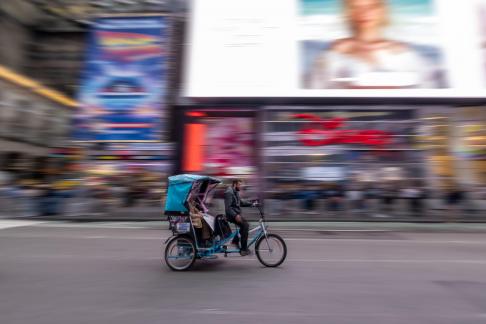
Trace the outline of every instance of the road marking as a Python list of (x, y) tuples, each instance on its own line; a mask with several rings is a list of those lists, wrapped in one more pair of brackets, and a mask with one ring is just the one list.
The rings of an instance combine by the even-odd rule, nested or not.
[(443, 263), (462, 264), (460, 263), (467, 264), (477, 264), (486, 265), (486, 260), (440, 260), (426, 259), (422, 260), (412, 259), (409, 260), (405, 259), (372, 259), (368, 260), (362, 259), (315, 259), (317, 260), (309, 259), (292, 259), (291, 262), (303, 262), (310, 263), (315, 262), (319, 263), (321, 262), (326, 263), (324, 262), (335, 263), (433, 263)]
[[(297, 317), (296, 322), (303, 317), (315, 317), (319, 318), (321, 323), (329, 322), (325, 320), (331, 317), (343, 319), (344, 318), (364, 318), (369, 317), (373, 318), (380, 317), (390, 317), (395, 320), (397, 318), (397, 314), (392, 312), (387, 313), (385, 312), (376, 312), (368, 313), (359, 311), (335, 312), (326, 312), (296, 311), (257, 311), (222, 309), (215, 309), (215, 308), (191, 310), (186, 308), (179, 311), (172, 310), (168, 310), (168, 312), (174, 312), (178, 314), (185, 313), (203, 315), (223, 315), (242, 316), (249, 317), (247, 316), (292, 317)], [(429, 317), (436, 319), (439, 318), (449, 319), (458, 317), (457, 314), (451, 314), (446, 311), (439, 314), (434, 314)], [(264, 321), (260, 317), (259, 321)], [(470, 316), (468, 313), (464, 316)]]
[(44, 223), (43, 221), (20, 220), (0, 220), (0, 230), (2, 229), (6, 229), (20, 227), (31, 226), (35, 226)]
[(396, 232), (395, 230), (367, 229), (337, 229), (327, 228), (329, 229), (322, 228), (316, 229), (302, 228), (273, 228), (272, 226), (271, 230), (274, 231), (297, 231), (302, 232), (300, 231), (309, 232), (366, 232), (379, 233)]
[[(123, 229), (160, 229), (152, 225), (148, 225), (140, 224), (140, 226), (130, 225), (125, 225), (122, 223), (69, 223), (68, 221), (64, 222), (65, 221), (60, 221), (55, 223), (49, 222), (44, 223), (40, 226), (43, 227), (66, 228), (90, 228)], [(164, 227), (164, 229), (166, 228), (168, 227)]]
[[(486, 260), (453, 259), (448, 260), (446, 259), (306, 259), (293, 258), (284, 260), (284, 264), (288, 262), (297, 263), (357, 263), (355, 264), (371, 263), (409, 264), (457, 264), (480, 265), (486, 265)], [(29, 255), (16, 255), (15, 259), (23, 258), (30, 259), (66, 259), (87, 260), (127, 261), (132, 260), (163, 261), (163, 257), (139, 257), (133, 256), (129, 257), (125, 256), (101, 255), (98, 256), (94, 255), (57, 254), (47, 254), (43, 255), (39, 254)], [(255, 256), (250, 257), (230, 256), (226, 259), (219, 254), (218, 260), (229, 260), (243, 262), (256, 262), (258, 261)], [(210, 260), (206, 260), (203, 262), (213, 262)]]
[(81, 240), (100, 239), (123, 240), (166, 240), (170, 237), (138, 237), (116, 236), (90, 235), (86, 236), (80, 236), (52, 234), (44, 234), (40, 235), (36, 234), (28, 235), (30, 234), (13, 234), (8, 232), (4, 234), (0, 232), (0, 238), (4, 237), (7, 238), (38, 239), (40, 238), (51, 239), (77, 239)]
[[(117, 229), (115, 228), (128, 229), (157, 229), (161, 227), (164, 229), (168, 229), (168, 225), (162, 222), (159, 224), (145, 224), (141, 223), (138, 225), (127, 223), (116, 223), (118, 222), (110, 223), (101, 222), (87, 223), (72, 223), (61, 221), (54, 223), (46, 223), (41, 226), (44, 227), (72, 227), (95, 228), (110, 228)], [(333, 228), (325, 229), (297, 228), (285, 228), (272, 227), (272, 231), (286, 231), (291, 232), (295, 231), (302, 232), (356, 232), (375, 233), (379, 233), (394, 232), (394, 230), (382, 229), (331, 229)]]
[[(166, 222), (162, 221), (158, 222), (154, 221), (137, 223), (135, 222), (103, 222), (73, 223), (69, 221), (47, 221), (37, 225), (41, 227), (89, 228), (123, 229), (137, 229), (144, 230), (148, 229), (157, 230), (168, 230), (168, 226)], [(295, 228), (275, 227), (271, 227), (271, 230), (275, 232), (303, 232), (326, 233), (386, 233), (407, 232), (419, 229), (423, 234), (422, 229), (427, 229), (427, 227), (414, 227), (379, 229), (348, 229), (322, 228)], [(477, 228), (458, 228), (457, 233), (467, 233), (467, 230), (475, 230), (475, 233), (483, 233), (486, 231), (477, 231)], [(436, 231), (432, 228), (433, 233), (445, 233), (441, 231), (448, 228), (441, 228)]]
[[(473, 240), (469, 241), (461, 240), (429, 240), (385, 239), (375, 239), (371, 238), (363, 239), (333, 238), (284, 238), (285, 241), (318, 242), (332, 242), (336, 243), (338, 242), (361, 243), (375, 243), (379, 244), (384, 243), (415, 244), (447, 244), (470, 245), (486, 245), (486, 239), (483, 241)], [(56, 235), (48, 234), (39, 235), (37, 234), (15, 234), (4, 232), (0, 237), (23, 238), (27, 239), (32, 238), (61, 239), (79, 239), (83, 240), (88, 239), (98, 239), (121, 240), (160, 240), (165, 241), (170, 237), (136, 236), (119, 236), (97, 235), (88, 235), (80, 236), (66, 235), (66, 236), (55, 234)], [(22, 226), (32, 226), (30, 225), (19, 225)]]
[(404, 239), (375, 239), (371, 238), (365, 239), (359, 239), (337, 238), (284, 238), (285, 241), (331, 241), (336, 242), (340, 241), (349, 242), (373, 242), (380, 243), (378, 242), (389, 243), (395, 243), (418, 244), (478, 244), (482, 245), (482, 244), (486, 245), (486, 240), (482, 241), (478, 241), (450, 240), (416, 240), (410, 239), (412, 240)]
[[(295, 323), (302, 322), (302, 318), (314, 319), (315, 323), (340, 322), (344, 319), (362, 323), (375, 323), (378, 318), (383, 319), (379, 322), (396, 322), (397, 318), (397, 314), (393, 312), (370, 312), (352, 309), (345, 311), (331, 311), (319, 312), (319, 310), (282, 311), (281, 309), (264, 311), (258, 310), (243, 310), (224, 308), (211, 308), (191, 309), (190, 307), (182, 308), (159, 308), (155, 312), (170, 315), (175, 319), (183, 315), (201, 316), (210, 317), (209, 322), (214, 321), (214, 317), (227, 318), (227, 322), (235, 321), (231, 316), (238, 318), (247, 318), (246, 322), (255, 317), (256, 322), (264, 322), (269, 320), (269, 318), (282, 318), (288, 322), (288, 318), (295, 318)], [(453, 311), (441, 310), (440, 314), (421, 313), (417, 315), (424, 321), (430, 322), (432, 320), (442, 319), (446, 321), (456, 318), (455, 322), (460, 322), (471, 317), (478, 317), (467, 313), (461, 314)], [(151, 308), (141, 309), (126, 308), (118, 311), (118, 314), (126, 315), (131, 314), (137, 315), (141, 312), (150, 312), (155, 311)]]
[[(287, 259), (283, 262), (317, 263), (421, 263), (432, 264), (436, 263), (457, 264), (473, 264), (486, 265), (486, 260), (447, 260), (441, 259), (437, 260), (431, 259), (422, 259), (424, 260), (416, 259), (367, 259), (369, 260), (363, 259)], [(257, 259), (249, 258), (243, 258), (239, 259), (233, 259), (239, 261), (254, 261)]]

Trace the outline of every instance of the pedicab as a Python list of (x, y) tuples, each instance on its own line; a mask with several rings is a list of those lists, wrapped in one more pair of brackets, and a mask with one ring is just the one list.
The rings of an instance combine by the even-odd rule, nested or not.
[[(180, 174), (168, 178), (168, 187), (164, 213), (168, 218), (172, 235), (165, 242), (166, 246), (164, 257), (166, 263), (169, 268), (176, 271), (182, 271), (190, 269), (197, 259), (215, 259), (217, 254), (225, 256), (239, 254), (240, 250), (229, 243), (239, 234), (239, 228), (235, 225), (235, 229), (232, 230), (224, 215), (212, 216), (205, 204), (208, 194), (220, 184), (221, 180), (209, 176), (189, 174)], [(269, 232), (261, 205), (255, 201), (254, 206), (259, 209), (260, 218), (257, 226), (249, 230), (248, 247), (254, 246), (256, 256), (262, 265), (269, 267), (276, 267), (282, 264), (286, 258), (287, 250), (285, 242), (279, 235)], [(200, 239), (201, 233), (196, 230), (190, 213), (195, 204), (211, 230), (210, 238), (204, 242)]]

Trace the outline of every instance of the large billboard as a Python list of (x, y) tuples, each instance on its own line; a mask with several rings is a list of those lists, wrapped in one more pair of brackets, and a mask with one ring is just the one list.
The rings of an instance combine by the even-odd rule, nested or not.
[(118, 17), (100, 18), (94, 21), (87, 45), (87, 56), (82, 84), (79, 95), (80, 107), (75, 117), (74, 139), (82, 141), (160, 141), (165, 110), (164, 103), (167, 74), (167, 24), (166, 17), (158, 16), (144, 16), (142, 17)]
[(486, 97), (486, 72), (484, 68), (484, 0), (478, 0), (230, 0), (202, 0), (193, 2), (191, 27), (189, 32), (190, 48), (187, 58), (188, 69), (185, 78), (186, 96), (191, 97), (459, 97)]
[(299, 28), (302, 32), (302, 37), (299, 41), (300, 58), (301, 62), (299, 71), (301, 80), (300, 87), (308, 89), (371, 89), (444, 88), (448, 87), (443, 60), (442, 44), (438, 41), (438, 22), (432, 0), (421, 0), (417, 1), (403, 0), (388, 1), (378, 0), (355, 1), (329, 0), (314, 1), (310, 0), (300, 0), (299, 16), (302, 22)]

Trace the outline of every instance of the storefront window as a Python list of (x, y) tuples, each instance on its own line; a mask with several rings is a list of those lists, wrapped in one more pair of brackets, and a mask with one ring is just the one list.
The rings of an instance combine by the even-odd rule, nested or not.
[(454, 130), (453, 134), (454, 138), (452, 151), (455, 159), (455, 167), (457, 171), (456, 177), (458, 178), (458, 182), (472, 186), (480, 186), (486, 184), (486, 107), (461, 107), (456, 110), (454, 116)]
[(264, 149), (266, 176), (272, 178), (277, 177), (281, 174), (290, 174), (286, 169), (292, 170), (293, 176), (288, 178), (311, 180), (318, 178), (314, 173), (320, 170), (324, 173), (335, 171), (336, 175), (330, 177), (331, 181), (348, 181), (352, 179), (352, 175), (365, 172), (370, 175), (370, 170), (376, 171), (376, 182), (381, 181), (388, 176), (382, 176), (388, 168), (392, 167), (398, 170), (395, 177), (399, 179), (422, 178), (424, 175), (419, 166), (423, 158), (423, 152), (416, 144), (416, 130), (419, 124), (415, 118), (413, 110), (392, 110), (388, 111), (364, 110), (345, 110), (337, 108), (315, 111), (267, 111), (265, 120)]

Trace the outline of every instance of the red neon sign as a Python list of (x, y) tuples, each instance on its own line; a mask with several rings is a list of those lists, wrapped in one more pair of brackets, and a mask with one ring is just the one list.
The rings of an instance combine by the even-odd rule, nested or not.
[(205, 117), (207, 116), (205, 112), (195, 111), (189, 111), (191, 112), (186, 112), (186, 116), (193, 117)]
[(343, 118), (322, 119), (318, 116), (311, 114), (296, 114), (292, 117), (299, 119), (304, 119), (309, 121), (298, 133), (300, 142), (307, 146), (320, 146), (338, 144), (359, 144), (373, 146), (383, 146), (389, 144), (391, 141), (391, 134), (387, 132), (379, 130), (349, 130), (339, 129), (347, 121)]

